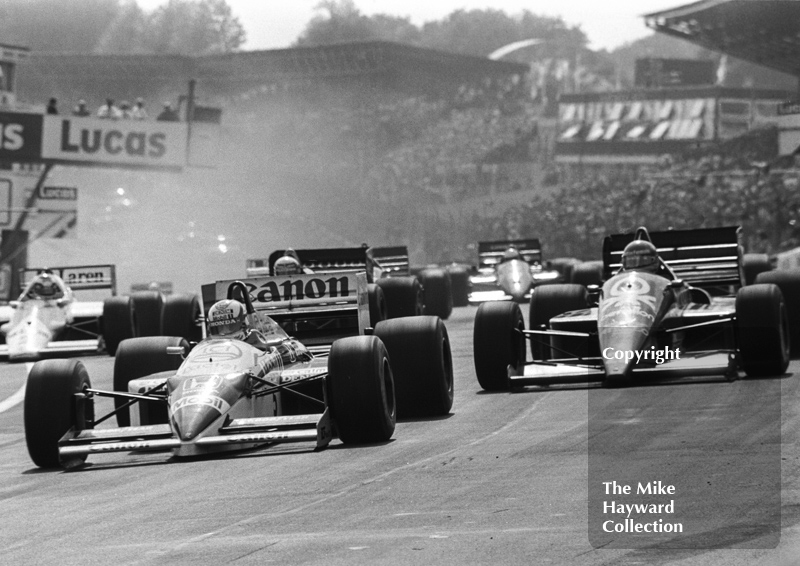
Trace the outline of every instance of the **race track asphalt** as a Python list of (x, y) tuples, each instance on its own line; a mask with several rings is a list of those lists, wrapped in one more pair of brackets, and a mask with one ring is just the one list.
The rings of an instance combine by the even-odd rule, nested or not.
[[(800, 474), (798, 361), (793, 361), (787, 377), (759, 380), (691, 380), (687, 383), (620, 389), (588, 387), (530, 388), (521, 392), (483, 393), (477, 384), (472, 361), (472, 329), (475, 307), (457, 308), (447, 324), (453, 348), (456, 394), (453, 412), (445, 418), (399, 422), (393, 441), (378, 445), (346, 447), (336, 439), (327, 450), (316, 452), (306, 445), (288, 445), (199, 460), (178, 460), (165, 453), (120, 453), (91, 456), (88, 465), (77, 471), (38, 471), (26, 453), (21, 404), (10, 401), (25, 382), (26, 364), (0, 365), (0, 564), (349, 564), (464, 565), (468, 564), (683, 565), (800, 565)], [(602, 532), (601, 523), (615, 515), (598, 516), (597, 505), (610, 500), (633, 503), (674, 503), (675, 513), (651, 516), (685, 525), (684, 535), (652, 537)], [(677, 487), (675, 495), (651, 498), (598, 494), (604, 480), (633, 484), (658, 480)], [(83, 357), (95, 387), (111, 388), (112, 358)]]

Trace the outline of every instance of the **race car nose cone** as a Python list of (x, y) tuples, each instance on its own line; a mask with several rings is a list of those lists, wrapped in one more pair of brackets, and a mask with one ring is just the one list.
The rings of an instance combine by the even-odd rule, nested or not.
[(182, 407), (173, 417), (174, 423), (180, 438), (186, 441), (194, 439), (214, 421), (219, 414), (218, 412), (208, 407), (200, 405)]

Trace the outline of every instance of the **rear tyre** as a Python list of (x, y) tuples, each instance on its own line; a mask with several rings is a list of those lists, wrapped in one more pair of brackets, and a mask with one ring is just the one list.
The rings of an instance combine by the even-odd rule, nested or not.
[(745, 280), (745, 285), (751, 285), (757, 282), (758, 275), (762, 273), (771, 271), (772, 267), (769, 258), (768, 254), (752, 253), (743, 254), (743, 268)]
[[(167, 347), (180, 346), (187, 352), (190, 344), (181, 337), (158, 337), (135, 338), (123, 341), (119, 346), (115, 360), (113, 380), (114, 390), (120, 392), (128, 392), (128, 383), (132, 380), (144, 377), (156, 373), (166, 371), (176, 371), (184, 360), (182, 356), (167, 353)], [(119, 426), (130, 426), (130, 410), (140, 410), (140, 424), (162, 424), (168, 422), (167, 406), (149, 401), (140, 401), (139, 403), (117, 413), (117, 421)], [(125, 399), (114, 399), (117, 409), (127, 402)]]
[(603, 277), (603, 266), (601, 262), (589, 261), (591, 262), (584, 262), (573, 266), (570, 281), (571, 283), (585, 286), (592, 285), (601, 285)]
[(395, 429), (396, 409), (394, 385), (388, 352), (382, 342), (375, 336), (358, 336), (340, 339), (334, 342), (330, 350), (326, 383), (328, 405), (340, 439), (344, 444), (353, 444), (385, 441), (390, 439)]
[(791, 351), (794, 356), (800, 355), (800, 271), (793, 271), (773, 270), (759, 273), (755, 279), (755, 284), (776, 284), (781, 291), (786, 308), (789, 322), (790, 341)]
[(132, 298), (134, 305), (136, 334), (134, 335), (138, 337), (155, 336), (162, 336), (162, 316), (164, 304), (164, 297), (159, 291), (141, 291), (132, 294)]
[(449, 338), (445, 325), (439, 317), (431, 316), (418, 316), (380, 322), (375, 328), (375, 333), (385, 345), (390, 357), (397, 401), (397, 412), (399, 417), (438, 416), (448, 414), (453, 404), (454, 386), (452, 358)]
[(526, 359), (525, 336), (520, 332), (525, 329), (523, 316), (519, 304), (512, 302), (488, 302), (480, 305), (476, 314), (473, 336), (473, 347), (474, 361), (478, 382), (484, 390), (491, 391), (506, 390), (510, 387), (507, 369), (509, 365), (516, 368), (524, 365)]
[(385, 296), (382, 288), (375, 284), (368, 284), (368, 296), (370, 319), (370, 326), (374, 328), (377, 324), (379, 322), (387, 318), (387, 306)]
[(448, 318), (452, 312), (453, 306), (452, 285), (450, 274), (444, 269), (435, 268), (433, 269), (425, 269), (420, 273), (419, 278), (422, 284), (424, 297), (425, 313), (427, 315), (437, 316), (444, 320)]
[(787, 369), (790, 357), (789, 328), (788, 318), (784, 301), (780, 290), (775, 284), (755, 284), (739, 289), (736, 299), (736, 321), (738, 348), (743, 369), (748, 377), (756, 377), (782, 375)]
[(411, 316), (418, 316), (424, 314), (424, 305), (422, 288), (419, 281), (416, 277), (397, 277), (395, 278), (385, 278), (379, 279), (375, 282), (384, 292), (387, 308), (387, 319)]
[(462, 266), (451, 266), (447, 268), (450, 274), (453, 306), (456, 307), (466, 306), (469, 304), (470, 282), (468, 269)]
[(115, 296), (106, 299), (103, 304), (103, 311), (101, 325), (102, 334), (106, 350), (109, 355), (114, 355), (119, 345), (123, 340), (134, 337), (136, 332), (135, 325), (134, 307), (132, 299), (127, 296)]
[[(535, 288), (532, 294), (529, 307), (529, 323), (531, 329), (540, 330), (549, 328), (549, 322), (552, 317), (569, 311), (587, 308), (587, 290), (583, 285), (573, 284), (559, 284), (540, 286)], [(551, 358), (551, 350), (546, 336), (535, 336), (531, 341), (531, 353), (534, 360), (546, 360)], [(561, 349), (566, 349), (567, 344), (560, 345)], [(576, 343), (572, 347), (581, 346)]]
[[(44, 468), (56, 467), (69, 463), (63, 462), (59, 456), (58, 443), (62, 436), (73, 427), (77, 430), (84, 430), (94, 420), (93, 399), (79, 399), (75, 395), (91, 385), (87, 372), (82, 362), (72, 359), (54, 359), (41, 361), (34, 364), (28, 376), (24, 404), (24, 423), (26, 440), (28, 451), (35, 465)], [(80, 463), (86, 460), (86, 455), (74, 459), (71, 463)]]
[(179, 336), (190, 342), (198, 342), (202, 340), (201, 307), (198, 297), (192, 294), (178, 294), (166, 296), (163, 307), (160, 336)]

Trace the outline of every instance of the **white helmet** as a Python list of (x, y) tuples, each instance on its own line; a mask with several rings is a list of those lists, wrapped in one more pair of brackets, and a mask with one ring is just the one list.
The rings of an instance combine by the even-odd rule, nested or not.
[(274, 266), (274, 271), (275, 275), (301, 274), (302, 270), (300, 262), (294, 257), (290, 255), (284, 255), (276, 260)]
[(208, 316), (208, 332), (211, 337), (221, 337), (239, 339), (244, 339), (248, 329), (247, 315), (245, 307), (242, 303), (236, 300), (226, 299), (216, 303), (209, 309)]

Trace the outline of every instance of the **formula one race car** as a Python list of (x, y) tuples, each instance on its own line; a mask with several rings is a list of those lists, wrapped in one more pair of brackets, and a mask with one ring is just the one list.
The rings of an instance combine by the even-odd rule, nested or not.
[(370, 304), (371, 322), (373, 326), (381, 320), (426, 314), (438, 316), (444, 320), (452, 313), (452, 301), (451, 282), (445, 270), (434, 270), (415, 276), (410, 273), (408, 252), (406, 246), (370, 247), (364, 244), (358, 247), (345, 248), (291, 249), (273, 251), (267, 259), (247, 259), (247, 275), (274, 275), (298, 273), (329, 273), (357, 269), (366, 271)]
[[(111, 265), (92, 265), (86, 266), (26, 269), (20, 271), (24, 289), (19, 298), (6, 306), (0, 306), (0, 332), (5, 338), (6, 345), (0, 345), (0, 356), (8, 356), (10, 361), (34, 360), (46, 356), (105, 351), (113, 355), (120, 341), (129, 337), (160, 334), (163, 326), (186, 338), (197, 335), (197, 322), (200, 318), (199, 303), (196, 297), (177, 295), (166, 298), (157, 293), (138, 293), (131, 296), (116, 296), (115, 266)], [(75, 291), (109, 290), (113, 295), (102, 301), (77, 301)]]
[[(519, 305), (508, 303), (486, 303), (477, 312), (474, 331), (474, 358), (478, 381), (485, 390), (501, 390), (520, 386), (562, 383), (601, 382), (605, 385), (629, 384), (650, 377), (655, 379), (718, 374), (733, 379), (741, 368), (749, 377), (783, 375), (789, 363), (789, 331), (786, 307), (780, 289), (771, 283), (742, 286), (740, 227), (656, 232), (651, 237), (643, 227), (634, 233), (606, 237), (603, 254), (607, 279), (601, 288), (567, 284), (537, 287), (531, 299), (529, 318), (530, 329), (526, 331)], [(526, 363), (525, 338), (531, 340), (532, 363)]]
[(534, 287), (543, 283), (552, 283), (563, 278), (561, 273), (554, 269), (543, 269), (541, 246), (538, 239), (522, 239), (479, 242), (479, 256), (478, 273), (470, 278), (471, 288), (468, 302), (475, 304), (490, 301), (510, 301), (522, 302), (528, 300)]
[[(328, 277), (305, 275), (253, 278), (242, 281), (222, 281), (202, 287), (205, 301), (212, 304), (208, 311), (208, 336), (195, 345), (179, 337), (131, 338), (120, 343), (114, 366), (114, 392), (93, 389), (83, 364), (75, 360), (47, 360), (36, 363), (29, 374), (24, 409), (26, 440), (32, 460), (39, 467), (80, 465), (90, 453), (170, 449), (177, 456), (193, 456), (270, 444), (309, 441), (322, 449), (336, 436), (344, 443), (386, 442), (394, 433), (396, 416), (448, 414), (453, 402), (453, 377), (449, 338), (440, 318), (424, 316), (384, 321), (369, 329), (365, 273), (348, 272)], [(101, 418), (95, 418), (94, 403), (98, 396), (114, 397), (116, 408)], [(116, 414), (119, 427), (96, 427)]]

